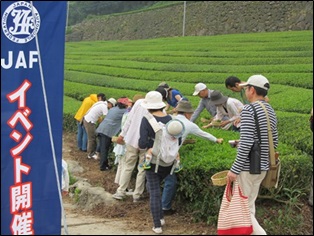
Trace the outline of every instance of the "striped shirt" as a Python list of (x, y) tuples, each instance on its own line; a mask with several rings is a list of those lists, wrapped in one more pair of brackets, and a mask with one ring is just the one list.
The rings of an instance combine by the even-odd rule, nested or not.
[[(249, 105), (245, 105), (241, 113), (241, 120), (240, 141), (238, 145), (237, 154), (235, 161), (231, 167), (231, 171), (236, 174), (238, 174), (242, 171), (249, 171), (250, 164), (249, 163), (249, 154), (254, 141), (259, 139), (258, 138), (254, 116), (254, 112), (251, 106)], [(269, 169), (269, 144), (267, 126), (267, 120), (266, 115), (262, 107), (256, 102), (251, 103), (254, 107), (256, 111), (257, 115), (260, 132), (261, 144), (261, 170), (264, 171)], [(276, 115), (273, 109), (270, 104), (264, 101), (260, 101), (263, 103), (267, 110), (274, 143), (274, 148), (277, 148), (278, 144), (278, 140), (277, 119)]]

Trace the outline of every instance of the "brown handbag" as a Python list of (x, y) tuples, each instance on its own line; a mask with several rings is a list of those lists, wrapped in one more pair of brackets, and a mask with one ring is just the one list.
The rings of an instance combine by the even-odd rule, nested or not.
[(272, 133), (271, 129), (270, 124), (268, 113), (264, 105), (260, 102), (258, 102), (262, 107), (266, 113), (268, 130), (269, 147), (270, 153), (269, 157), (270, 161), (270, 165), (266, 175), (261, 184), (263, 187), (267, 188), (278, 187), (279, 177), (281, 168), (281, 164), (278, 152), (275, 152), (273, 141)]

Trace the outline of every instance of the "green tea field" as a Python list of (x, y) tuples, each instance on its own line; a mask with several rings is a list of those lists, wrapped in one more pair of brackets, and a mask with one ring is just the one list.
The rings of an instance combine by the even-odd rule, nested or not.
[[(313, 136), (309, 126), (309, 116), (313, 103), (313, 31), (294, 31), (288, 32), (237, 34), (210, 36), (177, 37), (126, 41), (105, 41), (67, 42), (65, 54), (64, 107), (64, 131), (76, 132), (76, 124), (73, 117), (84, 98), (92, 93), (104, 93), (107, 98), (126, 96), (130, 98), (139, 93), (145, 95), (148, 91), (155, 90), (160, 82), (165, 81), (172, 87), (177, 89), (192, 102), (194, 108), (196, 108), (200, 98), (192, 95), (196, 83), (201, 82), (206, 84), (209, 89), (219, 90), (225, 95), (241, 100), (239, 94), (226, 89), (224, 82), (227, 77), (233, 75), (245, 82), (251, 75), (261, 74), (268, 78), (270, 85), (268, 96), (278, 118), (279, 140), (278, 150), (281, 156), (282, 164), (282, 169), (279, 187), (273, 190), (261, 189), (260, 199), (269, 198), (276, 202), (284, 203), (291, 211), (281, 212), (280, 219), (271, 215), (262, 222), (269, 230), (269, 234), (298, 234), (295, 228), (302, 223), (302, 219), (297, 218), (295, 222), (287, 222), (288, 228), (278, 233), (276, 226), (280, 221), (288, 221), (287, 217), (297, 214), (299, 205), (306, 201), (309, 193), (310, 181), (312, 174)], [(200, 220), (209, 223), (216, 222), (221, 198), (224, 189), (213, 186), (210, 182), (210, 176), (219, 171), (230, 168), (236, 154), (236, 150), (229, 147), (228, 140), (239, 138), (239, 133), (212, 128), (206, 130), (215, 136), (224, 138), (224, 143), (220, 145), (210, 144), (206, 141), (199, 138), (193, 137), (197, 141), (195, 145), (186, 145), (181, 148), (180, 152), (185, 169), (178, 174), (180, 183), (177, 194), (177, 201), (185, 204), (187, 211), (193, 212), (193, 216), (196, 221)], [(200, 117), (209, 118), (208, 112), (204, 110), (196, 122), (201, 127)]]

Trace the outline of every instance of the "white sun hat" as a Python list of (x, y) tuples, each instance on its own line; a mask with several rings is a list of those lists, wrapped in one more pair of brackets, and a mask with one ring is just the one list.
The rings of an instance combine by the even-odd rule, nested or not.
[(147, 109), (160, 109), (166, 107), (166, 105), (163, 101), (163, 99), (161, 93), (157, 91), (151, 91), (147, 93), (144, 100), (140, 105)]

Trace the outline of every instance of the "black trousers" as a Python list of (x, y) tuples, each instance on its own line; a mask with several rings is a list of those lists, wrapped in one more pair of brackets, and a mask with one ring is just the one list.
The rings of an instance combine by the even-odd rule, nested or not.
[(100, 154), (100, 169), (106, 169), (104, 168), (109, 167), (108, 156), (111, 143), (112, 145), (111, 137), (107, 136), (103, 134), (99, 134), (99, 138)]

